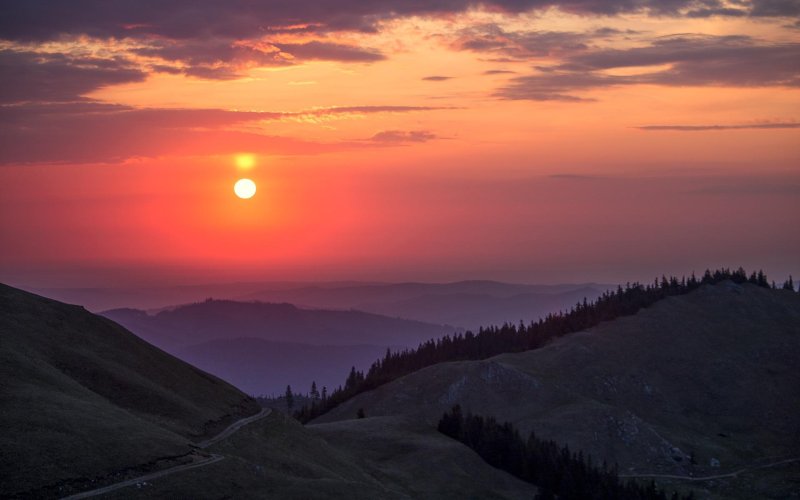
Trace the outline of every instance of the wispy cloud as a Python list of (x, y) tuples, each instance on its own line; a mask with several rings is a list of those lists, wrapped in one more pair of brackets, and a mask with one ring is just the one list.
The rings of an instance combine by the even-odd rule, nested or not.
[(800, 122), (780, 122), (777, 123), (732, 124), (724, 125), (723, 124), (707, 125), (650, 125), (635, 127), (641, 130), (652, 131), (684, 131), (688, 132), (703, 131), (741, 130), (748, 129), (793, 129), (800, 128)]
[(495, 75), (512, 74), (516, 74), (517, 72), (516, 71), (508, 70), (488, 70), (483, 72), (484, 75)]
[(599, 175), (578, 174), (572, 173), (558, 173), (547, 176), (552, 179), (577, 180), (601, 180), (608, 179), (608, 177)]
[(389, 144), (395, 144), (418, 143), (430, 141), (438, 138), (435, 133), (425, 130), (404, 131), (398, 130), (389, 130), (377, 133), (369, 139), (371, 141), (376, 143)]
[[(0, 106), (0, 164), (118, 162), (133, 157), (143, 157), (221, 154), (245, 150), (278, 154), (316, 154), (365, 146), (359, 142), (344, 142), (322, 143), (240, 130), (245, 125), (278, 120), (319, 121), (382, 113), (404, 113), (434, 110), (440, 108), (413, 106), (353, 106), (312, 109), (293, 112), (243, 112), (215, 109), (170, 109), (152, 108), (142, 109), (125, 106), (104, 104), (92, 101), (60, 103), (32, 103)], [(425, 131), (395, 132), (376, 134), (372, 142), (422, 142), (434, 137)]]

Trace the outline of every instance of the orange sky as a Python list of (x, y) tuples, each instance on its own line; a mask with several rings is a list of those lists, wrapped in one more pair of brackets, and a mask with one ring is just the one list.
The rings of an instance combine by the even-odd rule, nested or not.
[[(762, 267), (777, 280), (800, 273), (800, 91), (800, 22), (790, 5), (783, 11), (768, 2), (674, 1), (671, 11), (611, 9), (614, 2), (575, 2), (567, 13), (544, 2), (446, 3), (393, 10), (392, 2), (342, 4), (335, 17), (298, 1), (297, 11), (268, 10), (254, 27), (237, 14), (235, 2), (219, 13), (211, 3), (168, 2), (159, 14), (104, 7), (85, 20), (79, 2), (72, 18), (56, 3), (34, 14), (21, 2), (10, 7), (0, 27), (2, 117), (0, 128), (0, 280), (17, 284), (68, 286), (98, 285), (118, 275), (122, 285), (135, 282), (282, 279), (447, 280), (481, 278), (536, 282), (623, 281), (721, 266)], [(250, 201), (235, 198), (232, 184), (243, 176), (255, 180), (259, 191)], [(236, 165), (247, 154), (253, 166)]]

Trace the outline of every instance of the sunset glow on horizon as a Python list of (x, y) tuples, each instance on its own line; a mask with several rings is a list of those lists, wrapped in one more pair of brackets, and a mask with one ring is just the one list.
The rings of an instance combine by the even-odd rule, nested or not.
[(723, 266), (762, 268), (780, 278), (800, 270), (800, 52), (800, 8), (794, 2), (693, 0), (629, 2), (620, 1), (348, 2), (333, 4), (310, 2), (145, 2), (134, 9), (121, 2), (7, 2), (0, 22), (2, 113), (0, 144), (0, 281), (41, 286), (97, 286), (121, 269), (139, 269), (142, 281), (170, 275), (177, 282), (254, 279), (456, 280), (481, 278), (532, 282), (623, 281)]

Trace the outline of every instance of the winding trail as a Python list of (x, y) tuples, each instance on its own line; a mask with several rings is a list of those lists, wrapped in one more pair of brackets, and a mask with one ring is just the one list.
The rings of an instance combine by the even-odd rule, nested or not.
[(707, 476), (696, 477), (664, 474), (621, 474), (617, 477), (624, 478), (651, 478), (674, 479), (690, 481), (703, 481), (727, 478), (735, 478), (740, 474), (749, 471), (773, 467), (789, 463), (800, 461), (800, 457), (796, 457), (766, 464), (757, 466), (751, 466), (742, 468), (729, 473)]
[[(62, 500), (76, 500), (95, 496), (111, 492), (115, 490), (145, 482), (176, 473), (212, 464), (223, 460), (225, 456), (217, 454), (211, 454), (209, 457), (200, 461), (188, 464), (179, 465), (103, 487), (88, 491), (83, 492), (63, 498)], [(230, 436), (244, 426), (256, 421), (264, 418), (271, 414), (272, 409), (264, 408), (257, 414), (240, 420), (234, 423), (217, 435), (196, 445), (199, 449), (204, 449)]]
[(240, 420), (234, 423), (217, 435), (209, 439), (198, 444), (197, 447), (204, 449), (228, 437), (237, 431), (242, 427), (256, 421), (266, 417), (273, 411), (269, 408), (263, 408), (260, 412), (252, 416)]

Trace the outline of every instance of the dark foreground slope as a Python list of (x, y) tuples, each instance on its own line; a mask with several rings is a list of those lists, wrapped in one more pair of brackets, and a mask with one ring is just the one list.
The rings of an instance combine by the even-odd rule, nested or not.
[(190, 442), (215, 433), (234, 421), (259, 411), (254, 401), (230, 385), (179, 360), (146, 343), (110, 320), (89, 313), (81, 307), (63, 304), (0, 284), (0, 475), (3, 479), (0, 495), (58, 493), (58, 485), (102, 478), (130, 468), (155, 463), (163, 458), (185, 456), (191, 451)]
[(224, 455), (225, 459), (208, 466), (175, 474), (135, 487), (118, 490), (105, 498), (207, 498), (327, 500), (332, 499), (456, 499), (472, 498), (530, 500), (535, 494), (536, 488), (488, 465), (472, 450), (426, 426), (398, 419), (362, 419), (321, 426), (306, 427), (274, 410), (267, 418), (244, 428), (229, 439), (210, 448), (211, 452)]
[(164, 474), (146, 481), (136, 481), (104, 494), (104, 498), (200, 498), (361, 499), (463, 498), (530, 499), (536, 488), (488, 465), (467, 447), (424, 426), (398, 420), (387, 426), (378, 419), (364, 419), (311, 430), (275, 410), (200, 451), (191, 446), (231, 421), (258, 410), (250, 399), (230, 386), (154, 348), (107, 319), (89, 314), (80, 307), (63, 304), (0, 285), (0, 497), (56, 498), (115, 485), (157, 470)]
[[(443, 411), (458, 403), (466, 410), (511, 422), (525, 432), (533, 430), (542, 438), (553, 439), (620, 466), (620, 474), (714, 475), (800, 455), (800, 294), (726, 282), (715, 286), (705, 286), (687, 295), (669, 298), (631, 317), (625, 317), (578, 334), (569, 335), (539, 350), (497, 356), (483, 361), (447, 363), (432, 366), (354, 398), (316, 421), (327, 422), (351, 418), (363, 407), (367, 415), (411, 415), (435, 425)], [(793, 488), (790, 476), (758, 486), (757, 496)], [(723, 488), (726, 480), (719, 480), (714, 488)]]

